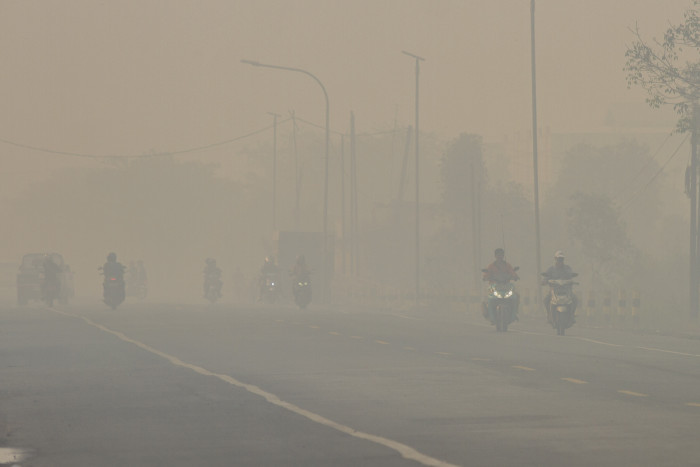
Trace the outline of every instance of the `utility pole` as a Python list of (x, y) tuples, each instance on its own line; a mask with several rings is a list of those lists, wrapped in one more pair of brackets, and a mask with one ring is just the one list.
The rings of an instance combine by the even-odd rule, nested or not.
[(532, 81), (532, 127), (533, 149), (534, 192), (535, 216), (536, 242), (536, 246), (535, 250), (536, 256), (537, 274), (536, 278), (537, 302), (538, 305), (542, 303), (542, 293), (540, 285), (541, 271), (540, 228), (539, 191), (538, 168), (537, 135), (538, 137), (537, 118), (536, 79), (535, 29), (535, 0), (531, 0), (531, 59)]
[(269, 112), (267, 113), (273, 116), (273, 160), (272, 183), (272, 228), (273, 232), (277, 230), (276, 219), (276, 185), (277, 163), (277, 120), (279, 115), (275, 113)]
[(351, 166), (350, 170), (351, 184), (351, 234), (351, 268), (355, 276), (359, 276), (359, 240), (358, 215), (357, 176), (356, 143), (355, 120), (354, 112), (351, 112), (350, 148)]
[(292, 121), (292, 137), (295, 166), (295, 210), (294, 214), (295, 222), (295, 229), (299, 231), (300, 221), (300, 173), (298, 156), (296, 131), (297, 129), (295, 113), (292, 109), (290, 113)]
[(345, 134), (341, 135), (340, 160), (341, 193), (341, 271), (344, 276), (346, 273), (346, 232), (345, 195), (345, 153), (344, 149), (345, 141)]
[(416, 308), (419, 308), (420, 302), (420, 220), (419, 215), (420, 211), (419, 180), (419, 86), (420, 62), (426, 60), (423, 58), (405, 51), (401, 52), (415, 59), (415, 204), (415, 259), (416, 263), (415, 272), (415, 300)]
[(690, 175), (690, 190), (689, 194), (691, 202), (690, 209), (690, 263), (689, 286), (689, 309), (691, 317), (696, 317), (698, 312), (698, 264), (697, 245), (698, 241), (697, 228), (697, 209), (698, 205), (697, 200), (697, 118), (697, 109), (694, 104), (693, 111), (693, 125), (691, 137), (691, 152)]

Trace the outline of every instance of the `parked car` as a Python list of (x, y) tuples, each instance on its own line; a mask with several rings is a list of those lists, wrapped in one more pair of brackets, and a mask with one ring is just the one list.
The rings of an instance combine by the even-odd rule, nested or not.
[(43, 264), (46, 256), (50, 255), (53, 261), (60, 269), (60, 289), (58, 299), (61, 304), (67, 304), (70, 298), (74, 297), (73, 280), (73, 274), (61, 254), (53, 253), (30, 253), (23, 256), (17, 275), (17, 298), (19, 306), (26, 306), (30, 300), (42, 300), (42, 294), (41, 286), (43, 281)]

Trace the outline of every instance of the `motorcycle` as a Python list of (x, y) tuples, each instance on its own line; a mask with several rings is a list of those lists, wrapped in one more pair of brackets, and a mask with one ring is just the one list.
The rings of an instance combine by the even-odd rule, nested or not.
[(52, 278), (44, 277), (41, 286), (41, 299), (45, 302), (48, 307), (53, 307), (54, 300), (59, 299), (61, 286), (60, 285), (60, 279), (57, 277)]
[(294, 285), (293, 292), (296, 304), (300, 309), (304, 309), (311, 302), (312, 296), (311, 282), (309, 274), (305, 274), (299, 277), (294, 278)]
[(135, 297), (142, 300), (147, 297), (147, 286), (145, 282), (139, 281), (134, 281), (136, 282), (131, 282), (127, 284), (126, 291), (126, 295), (131, 297)]
[(118, 306), (125, 300), (125, 286), (123, 278), (114, 274), (104, 274), (103, 268), (98, 268), (103, 271), (104, 276), (105, 275), (103, 285), (103, 299), (104, 303), (114, 310)]
[(557, 335), (565, 335), (565, 330), (570, 327), (575, 323), (574, 312), (574, 306), (575, 296), (573, 292), (573, 285), (578, 285), (578, 283), (571, 280), (579, 274), (573, 272), (569, 278), (561, 279), (549, 279), (544, 272), (546, 282), (550, 287), (550, 296), (549, 315), (550, 323), (557, 332)]
[(278, 274), (274, 273), (268, 273), (263, 276), (261, 282), (262, 292), (262, 296), (264, 300), (268, 303), (272, 304), (276, 302), (278, 293), (277, 289), (278, 285)]
[(204, 298), (213, 304), (221, 298), (221, 291), (222, 283), (218, 276), (210, 275), (206, 275), (204, 282), (204, 291), (205, 289)]
[[(505, 276), (499, 277), (495, 277), (488, 289), (486, 302), (482, 303), (483, 316), (495, 325), (498, 332), (506, 332), (509, 325), (517, 319), (517, 295), (514, 288), (514, 285), (510, 278)], [(494, 301), (494, 317), (489, 316), (488, 305), (489, 301)], [(515, 267), (513, 271), (517, 271), (520, 267)], [(482, 272), (488, 272), (484, 268)]]

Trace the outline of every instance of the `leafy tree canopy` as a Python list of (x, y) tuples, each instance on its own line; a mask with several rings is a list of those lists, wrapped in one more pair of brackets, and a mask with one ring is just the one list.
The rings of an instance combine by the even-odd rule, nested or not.
[(700, 96), (700, 18), (698, 8), (700, 0), (693, 0), (693, 6), (684, 13), (684, 21), (680, 24), (670, 26), (665, 33), (662, 41), (654, 39), (650, 41), (643, 38), (637, 26), (632, 31), (636, 39), (627, 50), (625, 55), (627, 60), (624, 69), (627, 73), (628, 87), (639, 85), (648, 92), (647, 103), (655, 109), (665, 104), (672, 104), (680, 117), (677, 128), (681, 132), (687, 131), (692, 125), (692, 108)]

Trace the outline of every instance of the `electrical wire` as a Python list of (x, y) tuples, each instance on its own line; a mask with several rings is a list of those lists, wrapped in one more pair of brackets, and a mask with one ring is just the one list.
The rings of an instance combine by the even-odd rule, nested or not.
[[(112, 159), (116, 158), (127, 159), (140, 159), (178, 155), (202, 151), (239, 141), (272, 129), (274, 125), (270, 125), (265, 127), (237, 137), (222, 141), (200, 146), (179, 150), (137, 155), (100, 155), (79, 153), (49, 149), (23, 144), (0, 138), (0, 143), (34, 151), (57, 155), (82, 158), (91, 159)], [(279, 125), (292, 119), (288, 118), (279, 122)]]
[(647, 183), (642, 187), (633, 193), (631, 198), (620, 208), (620, 211), (623, 212), (638, 198), (638, 195), (651, 185), (657, 177), (674, 158), (685, 143), (688, 139), (689, 135), (686, 135), (676, 149), (669, 158), (659, 169)]

